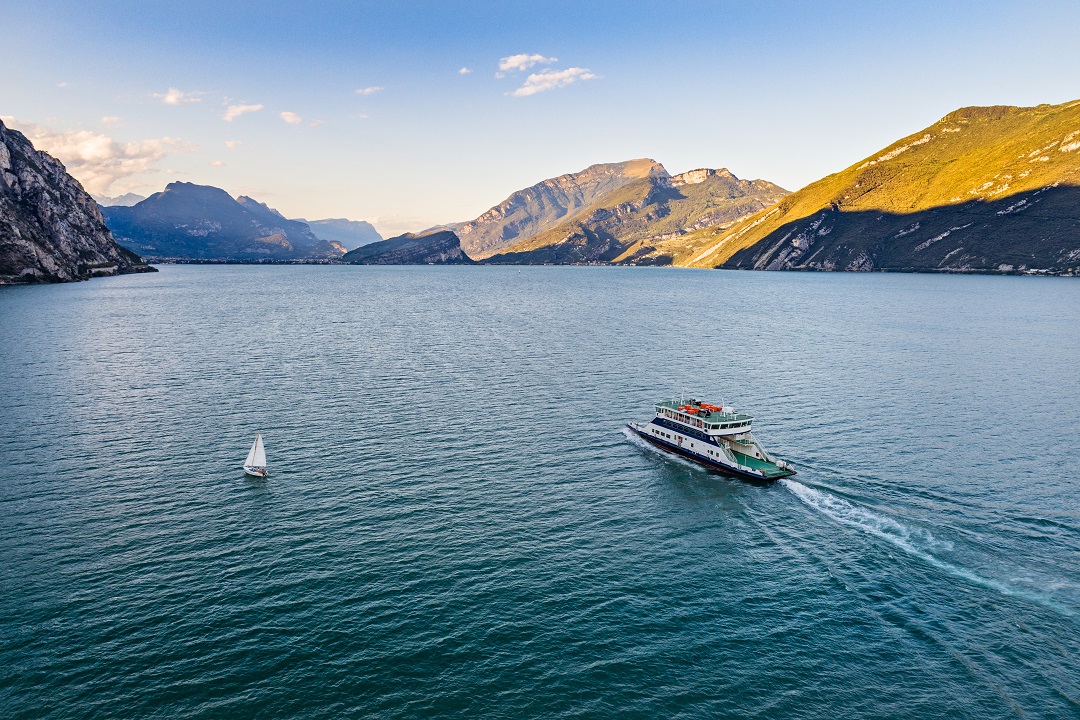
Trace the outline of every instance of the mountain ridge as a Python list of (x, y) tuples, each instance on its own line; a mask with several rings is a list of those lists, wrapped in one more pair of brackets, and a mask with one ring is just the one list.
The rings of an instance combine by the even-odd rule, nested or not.
[(235, 199), (221, 188), (184, 182), (168, 183), (165, 189), (130, 207), (113, 206), (104, 208), (104, 217), (118, 240), (127, 247), (152, 257), (187, 259), (281, 260), (290, 259), (323, 259), (340, 257), (345, 249), (318, 238), (304, 222), (285, 218), (282, 213), (245, 195)]
[(689, 232), (718, 223), (729, 223), (771, 205), (789, 193), (784, 188), (764, 180), (742, 181), (725, 168), (717, 169), (700, 168), (673, 176), (656, 174), (634, 180), (605, 195), (558, 226), (509, 246), (485, 261), (501, 263), (525, 263), (611, 262), (623, 264), (671, 264), (674, 255), (665, 247)]
[(529, 238), (550, 229), (567, 220), (603, 196), (635, 180), (656, 175), (668, 177), (668, 173), (660, 163), (646, 157), (622, 162), (595, 164), (575, 173), (568, 173), (545, 180), (513, 193), (474, 220), (450, 226), (460, 237), (463, 250), (475, 259), (482, 259), (495, 254), (512, 243)]

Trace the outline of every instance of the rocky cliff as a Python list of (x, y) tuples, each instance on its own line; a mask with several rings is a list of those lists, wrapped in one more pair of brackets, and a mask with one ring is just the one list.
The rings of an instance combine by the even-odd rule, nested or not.
[(67, 172), (61, 163), (44, 152), (37, 151), (25, 136), (0, 122), (0, 282), (53, 282), (79, 280), (96, 276), (153, 270), (136, 255), (118, 245), (107, 227), (97, 204)]
[(1080, 275), (1080, 100), (1064, 104), (1033, 107), (976, 107), (959, 109), (930, 126), (900, 140), (844, 170), (824, 178), (783, 199), (779, 204), (731, 226), (700, 231), (695, 239), (701, 249), (687, 264), (708, 267), (866, 271), (985, 272)]
[(235, 199), (222, 189), (182, 182), (169, 183), (163, 192), (157, 193), (131, 207), (105, 207), (104, 215), (116, 238), (125, 246), (149, 257), (166, 258), (243, 260), (265, 259), (280, 260), (341, 257), (343, 250), (315, 236), (305, 222), (287, 219), (274, 209), (245, 195)]
[(661, 164), (649, 159), (639, 159), (618, 163), (593, 165), (581, 171), (546, 180), (515, 193), (474, 220), (455, 227), (463, 249), (472, 257), (478, 259), (490, 256), (502, 251), (509, 246), (540, 234), (565, 222), (590, 205), (612, 192), (636, 180), (657, 176), (667, 178), (668, 174)]
[(410, 264), (472, 264), (473, 262), (462, 249), (458, 236), (453, 231), (444, 230), (419, 234), (409, 233), (382, 241), (366, 245), (349, 252), (341, 258), (342, 262), (356, 264), (405, 265)]

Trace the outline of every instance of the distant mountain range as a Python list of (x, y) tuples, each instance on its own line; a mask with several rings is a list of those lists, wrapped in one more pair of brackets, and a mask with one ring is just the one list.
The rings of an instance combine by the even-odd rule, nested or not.
[[(152, 258), (259, 259), (339, 259), (352, 263), (615, 263), (763, 269), (1080, 274), (1080, 102), (1025, 108), (997, 106), (959, 109), (927, 128), (895, 142), (854, 165), (791, 193), (766, 180), (741, 180), (725, 169), (699, 169), (673, 176), (651, 158), (596, 165), (541, 182), (514, 193), (476, 219), (383, 240), (368, 222), (339, 219), (295, 221), (248, 197), (233, 198), (221, 189), (178, 182), (132, 206), (106, 205), (103, 218), (122, 245)], [(84, 232), (104, 242), (85, 207)], [(99, 200), (128, 203), (138, 198), (130, 195)]]
[(131, 206), (146, 199), (144, 196), (133, 193), (126, 193), (122, 195), (113, 197), (101, 195), (92, 195), (93, 199), (102, 207), (109, 206)]
[(410, 233), (360, 247), (344, 255), (340, 260), (345, 263), (370, 265), (381, 264), (470, 264), (474, 262), (463, 251), (458, 237), (452, 230), (438, 230), (419, 234)]
[(1020, 272), (1075, 275), (1080, 273), (1080, 101), (1034, 107), (969, 107), (952, 112), (933, 125), (900, 140), (844, 170), (816, 182), (732, 226), (705, 229), (690, 236), (697, 251), (684, 264), (706, 267), (769, 269), (926, 271), (945, 272)]
[(336, 242), (319, 239), (304, 222), (288, 219), (266, 205), (244, 195), (234, 199), (222, 189), (174, 181), (164, 190), (130, 207), (113, 206), (103, 208), (105, 219), (116, 238), (126, 247), (152, 258), (229, 259), (242, 260), (265, 259), (275, 260), (296, 259), (337, 258), (345, 253), (345, 248)]
[(86, 279), (95, 276), (154, 270), (133, 253), (117, 244), (105, 223), (97, 204), (75, 179), (70, 176), (60, 162), (46, 153), (37, 150), (22, 133), (9, 129), (0, 121), (0, 282), (54, 282)]
[(314, 234), (320, 239), (338, 243), (347, 250), (352, 250), (364, 245), (383, 240), (383, 238), (369, 222), (338, 218), (340, 219), (306, 220), (299, 220), (307, 223)]

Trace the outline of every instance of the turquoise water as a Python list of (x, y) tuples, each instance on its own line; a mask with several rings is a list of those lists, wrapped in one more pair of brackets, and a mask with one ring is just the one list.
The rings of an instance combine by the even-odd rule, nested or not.
[[(623, 268), (167, 266), (159, 273), (56, 286), (0, 288), (0, 389), (0, 715), (6, 718), (401, 717), (1080, 718), (1080, 282), (1065, 279), (713, 272)], [(766, 448), (797, 465), (797, 477), (764, 487), (736, 482), (645, 447), (622, 432), (625, 421), (648, 419), (653, 401), (682, 392), (750, 411)], [(272, 478), (246, 480), (239, 467), (257, 431), (264, 433)]]

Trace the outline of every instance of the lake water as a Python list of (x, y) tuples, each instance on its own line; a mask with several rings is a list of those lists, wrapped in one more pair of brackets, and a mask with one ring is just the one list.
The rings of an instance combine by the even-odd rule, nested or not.
[[(6, 718), (401, 717), (524, 718), (943, 718), (1080, 718), (1080, 280), (1004, 277), (758, 273), (626, 268), (167, 266), (159, 273), (53, 286), (0, 288), (0, 715)], [(654, 401), (682, 393), (750, 411), (765, 447), (796, 465), (798, 476), (764, 487), (735, 481), (644, 447), (623, 431), (625, 421), (649, 419)], [(272, 477), (247, 480), (239, 467), (257, 431), (264, 434)]]

